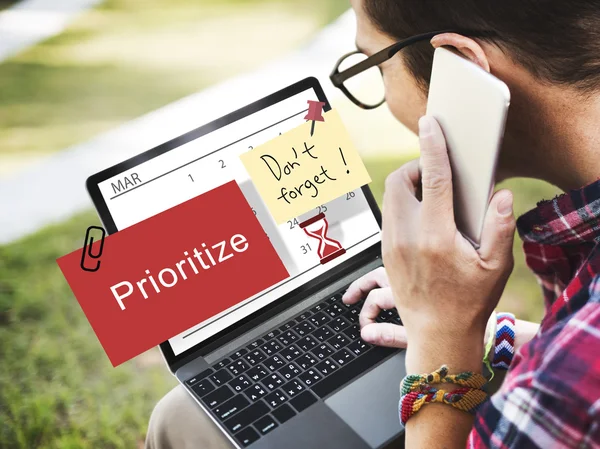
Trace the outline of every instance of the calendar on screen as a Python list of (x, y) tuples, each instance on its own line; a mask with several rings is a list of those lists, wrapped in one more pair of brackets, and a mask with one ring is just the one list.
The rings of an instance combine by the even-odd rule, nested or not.
[[(315, 208), (314, 215), (325, 214), (328, 222), (327, 235), (342, 245), (346, 253), (326, 264), (321, 263), (319, 255), (319, 241), (309, 236), (301, 227), (301, 217), (291, 219), (278, 225), (272, 217), (240, 160), (240, 155), (304, 123), (307, 110), (307, 100), (317, 100), (316, 92), (309, 89), (166, 152), (99, 184), (99, 188), (117, 228), (121, 230), (193, 198), (232, 180), (236, 181), (289, 273), (289, 278), (180, 334), (169, 340), (176, 356), (181, 353), (320, 275), (374, 244), (380, 240), (380, 228), (361, 189), (357, 189)], [(208, 220), (220, 210), (198, 212), (196, 220)]]

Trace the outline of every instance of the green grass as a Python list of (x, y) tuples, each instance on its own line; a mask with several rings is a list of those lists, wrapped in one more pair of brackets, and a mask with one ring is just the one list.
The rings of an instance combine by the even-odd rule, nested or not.
[[(117, 368), (112, 367), (56, 264), (55, 259), (80, 247), (83, 229), (99, 222), (92, 212), (78, 216), (61, 225), (53, 226), (20, 241), (0, 248), (0, 371), (0, 448), (131, 448), (143, 440), (152, 406), (175, 384), (162, 363), (150, 360), (147, 353)], [(542, 314), (542, 302), (537, 284), (526, 268), (517, 242), (515, 249), (517, 264), (502, 301), (501, 309), (516, 312), (521, 319), (539, 320)], [(552, 197), (556, 190), (542, 183), (526, 180), (515, 180), (505, 184), (515, 192), (516, 210), (520, 213), (533, 206), (539, 199)], [(381, 200), (385, 177), (405, 159), (366, 159), (367, 165), (373, 179), (372, 187), (377, 199)]]
[(21, 156), (51, 153), (88, 139), (95, 135), (231, 76), (254, 69), (268, 61), (279, 57), (307, 41), (317, 30), (349, 7), (345, 0), (306, 0), (299, 2), (280, 0), (107, 0), (98, 7), (83, 14), (64, 32), (0, 64), (0, 124), (0, 155)]

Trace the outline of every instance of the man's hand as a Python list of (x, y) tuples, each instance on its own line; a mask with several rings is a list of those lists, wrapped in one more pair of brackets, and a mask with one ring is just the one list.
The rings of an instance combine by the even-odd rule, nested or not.
[(385, 269), (380, 267), (353, 282), (343, 296), (343, 302), (347, 304), (354, 304), (362, 299), (366, 298), (360, 313), (359, 318), (362, 340), (375, 345), (402, 348), (407, 347), (406, 333), (402, 326), (390, 323), (376, 323), (376, 318), (382, 310), (395, 309), (394, 300)]
[[(515, 225), (512, 209), (512, 194), (508, 191), (500, 191), (492, 197), (486, 216), (480, 249), (476, 250), (457, 230), (454, 219), (453, 206), (452, 175), (443, 133), (434, 118), (423, 117), (420, 122), (421, 162), (422, 174), (416, 161), (407, 164), (387, 177), (383, 208), (383, 227), (382, 246), (384, 263), (396, 306), (404, 324), (408, 340), (407, 371), (411, 373), (431, 371), (446, 363), (452, 372), (466, 369), (480, 371), (483, 351), (481, 345), (487, 320), (498, 301), (513, 266), (512, 247)], [(417, 197), (420, 189), (422, 200)]]

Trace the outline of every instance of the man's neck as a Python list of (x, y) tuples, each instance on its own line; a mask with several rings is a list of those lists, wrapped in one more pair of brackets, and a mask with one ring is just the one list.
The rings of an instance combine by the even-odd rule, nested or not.
[(527, 176), (545, 180), (565, 191), (577, 189), (600, 179), (600, 92), (593, 94), (584, 94), (573, 89), (567, 89), (563, 86), (541, 86), (538, 82), (537, 86), (525, 86), (521, 96), (516, 97), (521, 99), (522, 104), (516, 104), (518, 120), (508, 124), (516, 131), (511, 133), (506, 143), (511, 146), (511, 153), (517, 154), (521, 151), (521, 156), (516, 156), (513, 164), (514, 172), (521, 176)]

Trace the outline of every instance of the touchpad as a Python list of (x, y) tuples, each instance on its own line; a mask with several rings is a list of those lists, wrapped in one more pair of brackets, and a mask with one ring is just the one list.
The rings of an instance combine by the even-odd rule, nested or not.
[(403, 429), (399, 422), (398, 410), (399, 392), (399, 385), (401, 380), (405, 375), (405, 350), (401, 352), (342, 389), (324, 402), (350, 426), (373, 448), (379, 447), (401, 433)]

